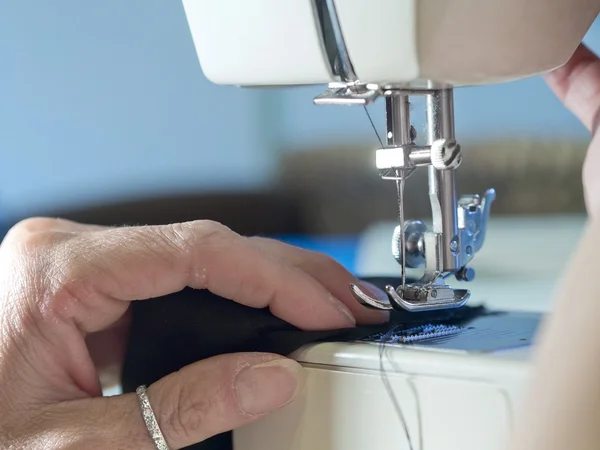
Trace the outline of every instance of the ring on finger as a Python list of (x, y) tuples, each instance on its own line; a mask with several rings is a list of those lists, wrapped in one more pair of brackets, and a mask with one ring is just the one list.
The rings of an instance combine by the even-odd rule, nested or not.
[(144, 385), (140, 385), (136, 390), (137, 397), (146, 427), (154, 443), (157, 450), (170, 450), (165, 438), (160, 428), (147, 394), (147, 387)]

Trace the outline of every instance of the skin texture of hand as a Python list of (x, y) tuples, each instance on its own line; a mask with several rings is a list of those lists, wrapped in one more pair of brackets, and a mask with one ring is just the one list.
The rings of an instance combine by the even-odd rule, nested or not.
[(511, 450), (597, 450), (600, 446), (600, 330), (598, 323), (600, 312), (600, 287), (596, 281), (598, 274), (598, 254), (600, 246), (600, 137), (598, 130), (600, 119), (600, 60), (588, 49), (582, 45), (565, 66), (548, 75), (546, 79), (556, 94), (593, 134), (584, 165), (583, 174), (586, 203), (590, 220), (565, 269), (561, 282), (556, 291), (555, 304), (539, 335), (530, 389), (515, 424), (515, 431), (507, 448)]
[(592, 132), (592, 140), (588, 148), (583, 169), (583, 181), (585, 197), (588, 214), (594, 218), (600, 214), (600, 136), (597, 132), (600, 124), (600, 61), (595, 54), (582, 44), (567, 64), (545, 76), (550, 87), (567, 108)]
[[(207, 221), (162, 226), (106, 228), (53, 219), (29, 219), (12, 228), (0, 247), (0, 418), (0, 448), (56, 449), (109, 448), (150, 450), (154, 448), (142, 419), (135, 394), (103, 398), (100, 379), (103, 372), (120, 367), (127, 335), (129, 303), (176, 292), (186, 287), (209, 290), (232, 301), (256, 308), (269, 307), (273, 314), (305, 330), (345, 328), (360, 323), (380, 323), (388, 316), (362, 308), (351, 296), (347, 285), (358, 281), (329, 257), (266, 239), (241, 237), (222, 225)], [(163, 433), (172, 449), (178, 449), (248, 423), (290, 402), (303, 386), (302, 368), (295, 362), (274, 354), (234, 354), (219, 356), (190, 365), (150, 386), (147, 392)]]

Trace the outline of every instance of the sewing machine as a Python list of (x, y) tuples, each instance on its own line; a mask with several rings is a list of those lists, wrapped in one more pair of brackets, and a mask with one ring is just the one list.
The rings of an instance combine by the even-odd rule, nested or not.
[[(398, 262), (399, 284), (386, 286), (387, 299), (374, 298), (353, 285), (349, 287), (357, 301), (370, 308), (419, 312), (463, 307), (473, 294), (465, 287), (476, 275), (470, 264), (483, 245), (495, 194), (493, 188), (480, 195), (456, 195), (455, 178), (460, 172), (461, 148), (454, 131), (453, 88), (517, 80), (554, 69), (567, 61), (599, 13), (600, 0), (511, 0), (501, 1), (459, 0), (182, 0), (202, 69), (209, 80), (218, 84), (251, 87), (268, 87), (321, 84), (328, 87), (313, 101), (317, 105), (369, 105), (381, 100), (386, 110), (386, 144), (374, 152), (373, 169), (381, 178), (397, 185), (399, 221), (391, 237), (391, 253)], [(357, 450), (367, 448), (387, 448), (413, 450), (501, 450), (529, 377), (531, 347), (541, 316), (534, 313), (501, 311), (474, 319), (463, 327), (432, 327), (369, 342), (317, 344), (292, 354), (308, 371), (307, 389), (300, 398), (282, 410), (234, 433), (235, 450)], [(405, 221), (403, 209), (404, 185), (415, 170), (428, 170), (432, 227), (417, 220)], [(417, 95), (426, 99), (427, 144), (415, 145), (417, 126), (413, 126), (411, 99)], [(419, 280), (406, 280), (406, 268), (423, 269)]]

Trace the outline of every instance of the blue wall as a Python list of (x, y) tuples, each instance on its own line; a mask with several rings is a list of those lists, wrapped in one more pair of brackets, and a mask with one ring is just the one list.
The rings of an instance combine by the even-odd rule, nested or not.
[(224, 188), (251, 187), (264, 182), (270, 172), (271, 150), (262, 133), (261, 117), (257, 113), (261, 99), (259, 92), (214, 86), (202, 76), (180, 2), (171, 0), (106, 0), (99, 2), (72, 0), (19, 0), (0, 2), (0, 213), (10, 216), (62, 205), (76, 204), (121, 195), (195, 188)]
[[(101, 2), (74, 0), (20, 0), (0, 2), (0, 214), (8, 218), (60, 206), (92, 202), (122, 196), (194, 189), (231, 189), (256, 187), (268, 182), (276, 169), (277, 147), (373, 136), (362, 108), (314, 108), (311, 98), (323, 88), (290, 89), (271, 93), (213, 86), (202, 76), (179, 0), (105, 0)], [(557, 102), (540, 79), (533, 79), (505, 85), (462, 90), (457, 93), (457, 125), (460, 135), (505, 134), (585, 136), (585, 130)], [(593, 48), (600, 49), (600, 27), (594, 27), (587, 38)]]

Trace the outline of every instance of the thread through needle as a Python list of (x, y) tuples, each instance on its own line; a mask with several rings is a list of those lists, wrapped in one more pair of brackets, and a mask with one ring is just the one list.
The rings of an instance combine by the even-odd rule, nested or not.
[[(379, 351), (380, 373), (382, 381), (395, 410), (397, 416), (402, 426), (410, 450), (414, 450), (414, 448), (409, 427), (397, 397), (389, 380), (387, 374), (384, 364), (384, 359), (386, 344), (393, 334), (393, 329), (387, 333), (386, 338), (381, 341), (379, 345)], [(396, 170), (396, 183), (398, 195), (399, 211), (399, 218), (401, 229), (400, 249), (401, 257), (402, 283), (403, 291), (405, 287), (405, 245), (404, 222), (404, 207), (403, 203), (404, 185), (406, 177), (411, 175), (411, 171), (405, 172), (400, 170)], [(382, 140), (366, 106), (365, 105), (364, 109), (381, 147), (384, 147)]]
[(405, 289), (406, 279), (405, 248), (406, 246), (404, 228), (404, 193), (405, 177), (403, 171), (399, 170), (396, 170), (396, 181), (398, 200), (399, 221), (400, 229), (400, 242), (399, 254), (401, 262), (401, 282), (403, 293)]

